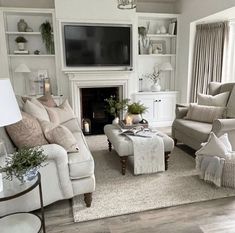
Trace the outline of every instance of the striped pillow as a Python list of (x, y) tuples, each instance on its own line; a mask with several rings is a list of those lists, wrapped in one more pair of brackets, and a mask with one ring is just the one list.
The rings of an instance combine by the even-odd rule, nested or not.
[(223, 107), (207, 106), (194, 104), (190, 104), (188, 112), (185, 118), (184, 119), (197, 121), (201, 122), (212, 123), (214, 120), (223, 118), (226, 109), (227, 108)]

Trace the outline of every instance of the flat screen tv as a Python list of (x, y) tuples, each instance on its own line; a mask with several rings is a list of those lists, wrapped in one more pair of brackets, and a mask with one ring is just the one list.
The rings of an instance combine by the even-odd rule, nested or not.
[(131, 65), (131, 26), (129, 25), (120, 25), (116, 26), (104, 25), (82, 25), (75, 24), (71, 25), (64, 25), (64, 37), (65, 61), (67, 67), (114, 67), (118, 66), (121, 67), (130, 67)]

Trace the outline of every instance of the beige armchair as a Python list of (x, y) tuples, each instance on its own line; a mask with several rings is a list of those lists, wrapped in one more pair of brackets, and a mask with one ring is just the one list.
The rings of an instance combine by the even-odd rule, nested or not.
[[(212, 131), (219, 136), (227, 132), (230, 140), (234, 151), (235, 149), (235, 119), (221, 119), (215, 120), (212, 124), (184, 119), (188, 111), (188, 105), (176, 105), (176, 118), (173, 123), (172, 128), (172, 135), (176, 145), (177, 142), (181, 142), (196, 150), (197, 150), (201, 147), (201, 143), (207, 141), (210, 133)], [(223, 84), (219, 83), (210, 83), (209, 88), (209, 94), (214, 95), (228, 91), (231, 93), (232, 90), (235, 85), (235, 83), (227, 83)], [(230, 103), (233, 97), (234, 99), (234, 95), (230, 95), (229, 99)], [(235, 103), (235, 99), (232, 101)]]

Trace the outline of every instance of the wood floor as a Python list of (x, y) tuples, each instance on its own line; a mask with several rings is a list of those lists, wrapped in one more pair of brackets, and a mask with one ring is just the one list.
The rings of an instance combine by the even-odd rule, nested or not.
[(64, 201), (58, 202), (46, 208), (46, 223), (47, 233), (95, 233), (165, 233), (235, 233), (235, 197), (230, 198), (226, 198), (210, 201), (203, 202), (156, 210), (120, 216), (118, 217), (108, 218), (95, 221), (91, 221), (80, 223), (74, 223), (72, 218), (71, 201)]

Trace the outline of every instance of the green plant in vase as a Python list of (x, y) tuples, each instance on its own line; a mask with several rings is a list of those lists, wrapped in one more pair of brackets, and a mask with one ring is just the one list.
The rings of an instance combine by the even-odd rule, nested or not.
[(142, 104), (139, 102), (135, 102), (133, 103), (128, 105), (128, 115), (130, 115), (132, 119), (132, 122), (135, 124), (139, 123), (142, 119), (142, 114), (146, 112), (147, 111), (147, 107)]
[(35, 148), (23, 148), (16, 152), (12, 154), (7, 155), (5, 163), (5, 167), (0, 167), (0, 172), (6, 174), (5, 178), (11, 180), (15, 177), (20, 180), (21, 184), (27, 181), (28, 180), (29, 181), (35, 178), (38, 172), (39, 168), (44, 166), (48, 164), (43, 165), (47, 158), (48, 157), (44, 154), (42, 149), (38, 147)]
[(110, 115), (114, 116), (115, 119), (114, 119), (113, 123), (117, 123), (119, 122), (120, 112), (126, 109), (127, 109), (127, 104), (128, 106), (129, 99), (118, 100), (115, 96), (110, 96), (110, 98), (106, 99), (105, 98), (106, 106), (106, 110)]
[(41, 34), (42, 38), (42, 39), (45, 44), (46, 49), (49, 54), (54, 54), (54, 44), (53, 33), (53, 29), (50, 22), (49, 21), (45, 21), (45, 22), (41, 24), (40, 29)]

